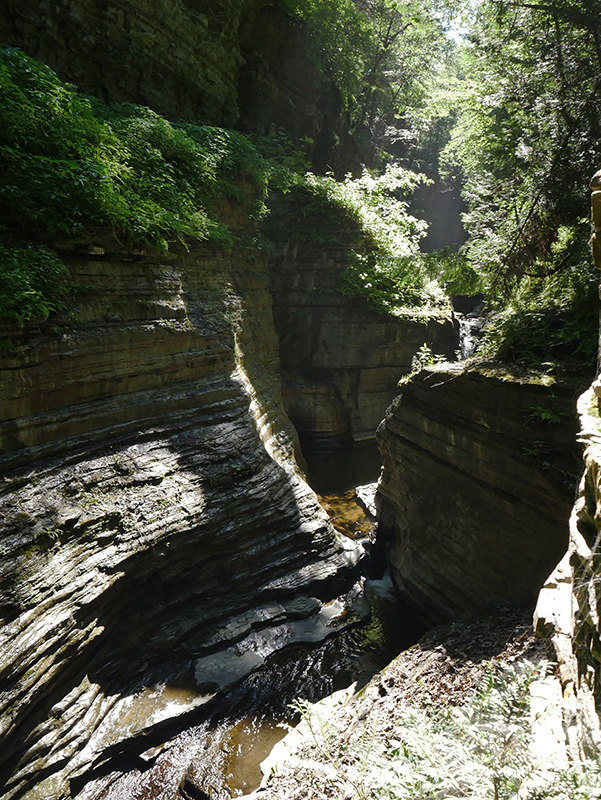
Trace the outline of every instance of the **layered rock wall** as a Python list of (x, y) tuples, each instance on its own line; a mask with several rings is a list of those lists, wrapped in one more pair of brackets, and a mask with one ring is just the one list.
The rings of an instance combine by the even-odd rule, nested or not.
[(370, 309), (364, 297), (352, 297), (340, 293), (341, 274), (347, 265), (350, 250), (344, 245), (287, 244), (276, 247), (272, 260), (271, 279), (275, 324), (278, 335), (285, 407), (300, 434), (311, 446), (330, 447), (352, 440), (358, 441), (373, 437), (386, 409), (397, 392), (399, 379), (411, 369), (411, 361), (424, 342), (436, 352), (451, 358), (458, 346), (457, 330), (450, 311), (416, 313), (411, 319), (380, 314)]
[[(77, 287), (74, 311), (42, 329), (15, 334), (1, 364), (0, 399), (3, 479), (0, 489), (0, 697), (1, 719), (0, 778), (4, 797), (62, 797), (84, 784), (91, 767), (119, 755), (126, 741), (211, 699), (235, 668), (215, 670), (215, 654), (239, 642), (229, 658), (256, 666), (261, 630), (278, 623), (280, 645), (286, 643), (286, 621), (316, 614), (320, 601), (339, 593), (358, 558), (357, 549), (340, 542), (294, 463), (295, 434), (280, 404), (278, 357), (265, 257), (239, 247), (228, 254), (201, 245), (168, 254), (130, 253), (104, 231), (93, 231), (86, 242), (60, 247)], [(160, 688), (172, 684), (189, 687), (188, 700), (178, 705)], [(206, 656), (213, 654), (212, 669), (205, 676)]]
[[(593, 384), (577, 401), (580, 426), (579, 440), (584, 446), (584, 469), (569, 522), (569, 545), (563, 558), (548, 578), (539, 596), (535, 616), (538, 634), (552, 638), (559, 664), (559, 673), (567, 696), (577, 695), (589, 719), (584, 721), (583, 729), (592, 734), (597, 746), (601, 745), (601, 733), (598, 720), (594, 720), (594, 702), (586, 704), (592, 696), (601, 697), (601, 615), (599, 581), (601, 571), (600, 550), (601, 512), (599, 504), (601, 496), (601, 416), (600, 411), (601, 381), (598, 376)], [(592, 226), (591, 249), (595, 266), (601, 269), (601, 249), (599, 245), (599, 233), (601, 229), (601, 169), (591, 179), (591, 216)]]
[(517, 379), (499, 371), (471, 370), (448, 365), (423, 371), (396, 397), (377, 433), (384, 464), (379, 494), (382, 504), (378, 535), (389, 554), (394, 579), (401, 593), (427, 624), (453, 619), (476, 608), (504, 601), (534, 604), (538, 590), (567, 547), (567, 525), (578, 467), (573, 389), (559, 384), (546, 385), (540, 380)]
[(599, 501), (601, 494), (601, 426), (597, 398), (592, 387), (579, 398), (578, 407), (581, 428), (579, 440), (585, 445), (583, 474), (569, 522), (569, 543), (566, 554), (545, 582), (538, 597), (534, 618), (536, 632), (541, 636), (551, 639), (557, 660), (557, 673), (562, 688), (560, 704), (564, 726), (574, 759), (598, 759), (601, 746), (601, 728), (597, 711), (601, 688), (601, 665), (599, 585), (601, 566), (599, 547), (601, 524)]
[(9, 0), (3, 7), (0, 16), (0, 39), (4, 44), (18, 47), (56, 71), (61, 79), (74, 83), (85, 93), (99, 96), (108, 101), (127, 101), (149, 106), (168, 117), (181, 116), (202, 119), (207, 123), (233, 127), (238, 118), (237, 90), (238, 74), (243, 61), (239, 46), (241, 21), (246, 3), (242, 0), (231, 0), (212, 4), (190, 0), (164, 0), (149, 2), (79, 0), (75, 2), (13, 2)]
[(574, 652), (578, 662), (578, 673), (597, 695), (601, 697), (601, 593), (599, 589), (599, 577), (601, 573), (601, 554), (600, 550), (601, 512), (599, 501), (601, 494), (601, 424), (598, 398), (591, 388), (578, 400), (581, 424), (581, 439), (586, 446), (584, 457), (584, 473), (570, 521), (570, 545), (568, 551), (568, 560), (572, 594), (572, 626), (571, 633)]

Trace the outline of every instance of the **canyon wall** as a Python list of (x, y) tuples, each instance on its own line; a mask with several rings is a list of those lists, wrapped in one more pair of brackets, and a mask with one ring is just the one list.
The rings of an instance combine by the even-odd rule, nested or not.
[(598, 501), (601, 497), (601, 425), (599, 411), (599, 399), (592, 387), (579, 398), (578, 407), (581, 425), (580, 440), (585, 445), (584, 462), (584, 474), (580, 483), (577, 499), (570, 520), (570, 542), (567, 561), (571, 575), (571, 583), (573, 599), (572, 608), (573, 619), (571, 632), (574, 652), (578, 663), (578, 672), (597, 696), (601, 696), (601, 629), (599, 576), (601, 572), (600, 548), (601, 512)]
[(506, 601), (533, 605), (543, 581), (566, 550), (574, 486), (580, 469), (573, 387), (547, 379), (521, 379), (497, 369), (468, 369), (459, 364), (426, 369), (406, 385), (390, 407), (377, 433), (384, 464), (379, 494), (382, 507), (377, 537), (389, 554), (393, 577), (402, 596), (426, 624), (432, 624), (456, 618), (475, 608)]
[(244, 60), (240, 50), (240, 32), (245, 6), (250, 5), (242, 0), (212, 3), (171, 0), (148, 2), (82, 0), (76, 3), (50, 0), (39, 2), (20, 2), (9, 0), (3, 7), (0, 16), (0, 40), (6, 45), (18, 47), (55, 71), (61, 79), (75, 84), (82, 92), (101, 97), (107, 101), (130, 102), (146, 105), (169, 117), (185, 117), (203, 120), (208, 124), (233, 127), (238, 120), (238, 74)]
[(598, 712), (599, 699), (601, 695), (601, 637), (599, 577), (601, 573), (600, 546), (601, 515), (599, 509), (601, 493), (601, 429), (597, 391), (601, 394), (599, 380), (578, 399), (580, 426), (579, 441), (585, 445), (583, 474), (569, 521), (569, 540), (567, 552), (545, 582), (539, 594), (534, 616), (535, 629), (538, 634), (551, 640), (557, 661), (557, 675), (561, 688), (559, 701), (564, 730), (574, 758), (597, 760), (601, 747), (601, 729)]
[[(601, 746), (601, 729), (598, 713), (601, 694), (601, 593), (599, 589), (601, 570), (601, 508), (601, 416), (600, 411), (601, 381), (598, 375), (591, 387), (580, 396), (577, 404), (580, 427), (578, 439), (584, 447), (584, 468), (569, 522), (569, 544), (565, 555), (547, 579), (539, 595), (534, 617), (537, 633), (551, 639), (558, 663), (558, 675), (563, 691), (562, 707), (564, 728), (582, 756), (597, 760)], [(591, 249), (595, 266), (601, 270), (601, 249), (598, 244), (601, 227), (601, 169), (591, 179), (591, 216), (592, 226)]]
[[(163, 254), (127, 251), (111, 234), (97, 229), (80, 242), (57, 244), (76, 285), (72, 311), (39, 328), (12, 331), (1, 360), (0, 415), (2, 482), (0, 486), (0, 646), (1, 716), (0, 781), (2, 797), (63, 797), (83, 786), (100, 763), (107, 772), (133, 737), (143, 742), (158, 725), (207, 703), (220, 689), (260, 663), (269, 650), (270, 629), (277, 647), (295, 640), (297, 620), (319, 618), (320, 602), (344, 591), (361, 550), (338, 537), (294, 464), (295, 433), (281, 406), (278, 370), (278, 344), (273, 323), (265, 256), (239, 246), (226, 253), (201, 244)], [(164, 685), (187, 686), (187, 701), (173, 702)]]
[(412, 358), (424, 343), (437, 352), (451, 358), (458, 347), (457, 327), (450, 310), (415, 310), (414, 315), (401, 318), (379, 313), (370, 308), (363, 297), (353, 297), (340, 293), (341, 275), (348, 262), (349, 250), (345, 245), (277, 244), (272, 260), (271, 275), (275, 326), (278, 333), (284, 404), (301, 437), (310, 448), (327, 449), (349, 442), (372, 438), (391, 400), (398, 391), (398, 380), (411, 369)]

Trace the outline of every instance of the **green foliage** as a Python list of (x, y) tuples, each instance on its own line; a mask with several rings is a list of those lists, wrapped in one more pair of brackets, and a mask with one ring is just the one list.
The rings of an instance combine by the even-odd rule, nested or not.
[(450, 245), (437, 250), (419, 255), (422, 266), (431, 279), (436, 279), (440, 285), (444, 287), (447, 295), (463, 294), (473, 296), (486, 290), (486, 285), (482, 275), (478, 274), (472, 263), (465, 254), (465, 247), (458, 248), (454, 245)]
[(558, 367), (571, 371), (592, 372), (595, 367), (598, 344), (598, 276), (591, 263), (582, 263), (542, 277), (524, 277), (514, 292), (510, 302), (502, 308), (486, 336), (482, 350), (490, 357), (532, 368), (551, 370)]
[(471, 238), (466, 251), (476, 270), (486, 278), (492, 296), (509, 297), (524, 276), (540, 276), (578, 264), (587, 235), (580, 220), (587, 205), (588, 181), (601, 156), (601, 86), (598, 80), (601, 54), (597, 39), (595, 15), (573, 3), (509, 5), (498, 0), (482, 0), (470, 22), (470, 46), (464, 46), (459, 61), (454, 92), (457, 120), (441, 159), (447, 173), (461, 174), (469, 210), (464, 220)]
[(405, 135), (409, 157), (421, 164), (426, 165), (435, 172), (440, 171), (440, 155), (449, 141), (452, 129), (456, 124), (464, 101), (466, 84), (460, 49), (448, 45), (435, 64), (422, 78), (424, 85), (424, 96), (420, 103), (407, 105), (404, 114), (407, 131)]
[(434, 354), (431, 348), (425, 343), (423, 343), (412, 358), (410, 371), (401, 377), (398, 383), (399, 388), (410, 383), (424, 368), (433, 366), (437, 364), (442, 364), (446, 362), (446, 358), (444, 355)]
[(411, 309), (422, 306), (424, 311), (436, 309), (443, 310), (448, 308), (448, 299), (436, 281), (431, 279), (418, 253), (411, 256), (394, 256), (384, 252), (373, 251), (365, 254), (359, 253), (352, 254), (350, 262), (341, 277), (341, 292), (350, 296), (363, 296), (372, 308), (379, 312), (402, 316)]
[(306, 176), (307, 184), (315, 193), (343, 207), (349, 215), (355, 218), (374, 249), (396, 257), (407, 257), (418, 252), (418, 241), (425, 233), (427, 224), (408, 214), (408, 198), (419, 183), (427, 182), (425, 175), (418, 175), (399, 166), (388, 166), (382, 174), (375, 176), (366, 170), (360, 178), (356, 179), (349, 177), (339, 183), (328, 177), (324, 178), (311, 175)]
[(488, 355), (528, 367), (550, 367), (561, 363), (571, 369), (592, 370), (596, 359), (598, 302), (589, 250), (588, 183), (601, 158), (601, 85), (598, 79), (601, 56), (598, 35), (599, 3), (570, 2), (510, 4), (497, 0), (484, 0), (464, 7), (463, 22), (467, 41), (439, 61), (440, 68), (430, 73), (428, 100), (408, 111), (416, 149), (431, 165), (440, 166), (447, 181), (460, 181), (468, 210), (463, 219), (470, 237), (458, 253), (456, 263), (442, 264), (437, 276), (450, 293), (485, 292), (498, 317), (484, 344)]
[(52, 71), (15, 50), (0, 50), (0, 89), (3, 101), (0, 107), (0, 209), (7, 224), (16, 229), (34, 230), (42, 235), (73, 234), (90, 222), (110, 224), (131, 242), (166, 248), (169, 240), (186, 236), (230, 243), (233, 235), (218, 218), (218, 203), (223, 197), (247, 204), (251, 211), (266, 190), (268, 166), (247, 137), (233, 132), (185, 124), (173, 125), (146, 108), (125, 104), (108, 107), (99, 101), (81, 96), (71, 86), (61, 83)]
[(128, 104), (108, 106), (96, 99), (80, 96), (72, 86), (62, 83), (51, 70), (13, 49), (0, 49), (0, 212), (6, 228), (0, 238), (0, 318), (22, 323), (46, 319), (51, 312), (64, 308), (69, 293), (67, 269), (48, 249), (32, 243), (18, 246), (18, 242), (76, 235), (89, 223), (108, 224), (131, 244), (167, 249), (170, 241), (188, 237), (231, 245), (235, 235), (220, 218), (224, 200), (241, 204), (251, 216), (261, 216), (271, 167), (248, 137), (235, 132), (183, 123), (174, 125), (148, 109)]
[(553, 395), (547, 403), (532, 404), (528, 410), (527, 419), (528, 422), (539, 422), (546, 425), (559, 424), (569, 415), (560, 409), (556, 399)]
[(47, 527), (33, 534), (36, 541), (40, 537), (47, 537), (53, 541), (58, 541), (63, 534), (63, 530), (61, 528), (53, 527), (55, 528)]
[[(335, 202), (336, 182), (333, 178), (326, 178), (322, 187), (311, 186), (313, 175), (309, 178), (306, 186), (304, 176), (292, 175), (288, 174), (285, 181), (280, 184), (280, 192), (273, 192), (269, 199), (270, 214), (265, 221), (263, 228), (272, 240), (311, 244), (351, 245), (363, 239), (357, 217), (342, 204)], [(331, 185), (333, 192), (326, 190)]]
[(333, 79), (341, 93), (347, 106), (360, 94), (362, 83), (362, 76), (365, 70), (365, 54), (369, 45), (369, 33), (367, 20), (352, 0), (284, 0), (283, 4), (288, 11), (304, 21), (309, 33), (309, 48), (314, 62), (319, 69)]
[[(235, 132), (184, 123), (172, 124), (148, 109), (128, 104), (107, 105), (96, 99), (83, 97), (45, 68), (16, 50), (1, 50), (0, 77), (4, 102), (0, 108), (0, 150), (3, 156), (0, 168), (0, 210), (15, 236), (23, 238), (33, 232), (40, 237), (75, 234), (91, 222), (109, 224), (129, 242), (167, 249), (170, 240), (188, 237), (230, 245), (234, 234), (219, 218), (224, 199), (242, 205), (251, 216), (261, 217), (268, 186), (291, 195), (296, 207), (291, 231), (279, 230), (279, 235), (329, 242), (341, 236), (358, 243), (357, 257), (347, 269), (342, 289), (347, 293), (364, 295), (380, 310), (389, 310), (396, 305), (421, 302), (428, 279), (426, 273), (411, 266), (426, 225), (408, 214), (408, 197), (423, 177), (393, 166), (377, 177), (366, 171), (361, 178), (337, 182), (330, 176), (316, 176), (306, 171), (306, 157), (280, 133), (254, 140)], [(2, 249), (4, 276), (0, 313), (19, 322), (47, 317), (50, 312), (62, 307), (65, 296), (65, 268), (45, 249), (8, 250)]]
[[(366, 169), (360, 178), (353, 178), (349, 175), (342, 181), (338, 181), (331, 175), (319, 176), (309, 172), (301, 174), (277, 165), (273, 170), (277, 178), (276, 186), (286, 194), (291, 192), (295, 212), (286, 220), (278, 219), (278, 225), (289, 223), (290, 227), (272, 231), (274, 235), (283, 234), (284, 238), (325, 243), (334, 239), (345, 241), (359, 238), (370, 248), (386, 254), (405, 257), (418, 252), (418, 243), (428, 225), (408, 213), (409, 199), (418, 183), (427, 182), (427, 178), (398, 166), (389, 166), (382, 174), (373, 174)], [(336, 238), (335, 231), (337, 225), (342, 227), (341, 234)]]
[(16, 322), (20, 326), (29, 321), (41, 321), (47, 318), (51, 312), (65, 308), (69, 292), (66, 266), (52, 253), (43, 247), (31, 245), (18, 247), (3, 245), (0, 241), (0, 319)]
[[(431, 169), (442, 168), (448, 181), (461, 181), (468, 210), (464, 220), (470, 236), (464, 248), (425, 255), (386, 245), (357, 250), (343, 278), (343, 292), (364, 296), (380, 311), (421, 303), (437, 305), (436, 281), (449, 293), (474, 294), (483, 291), (499, 314), (487, 340), (488, 352), (509, 362), (538, 367), (547, 363), (570, 362), (570, 368), (588, 369), (594, 361), (596, 308), (588, 248), (587, 183), (601, 153), (601, 91), (597, 72), (601, 63), (595, 10), (580, 2), (512, 5), (495, 0), (472, 4), (358, 1), (357, 12), (334, 0), (299, 0), (291, 5), (306, 23), (325, 64), (333, 64), (342, 52), (338, 63), (348, 82), (345, 90), (356, 134), (364, 130), (372, 142), (387, 119), (404, 133), (405, 151), (423, 159)], [(462, 10), (469, 43), (457, 46), (441, 37), (441, 27)], [(352, 232), (330, 214), (331, 227), (314, 223), (306, 227), (315, 242), (340, 235), (352, 239)], [(318, 199), (313, 186), (310, 203), (315, 203), (313, 221), (318, 215)], [(364, 195), (361, 199), (364, 209), (375, 208)]]
[(351, 128), (366, 152), (371, 149), (378, 130), (390, 120), (423, 102), (428, 92), (428, 75), (447, 46), (436, 5), (427, 0), (291, 0), (281, 0), (289, 12), (303, 21), (309, 34), (309, 49), (316, 66), (335, 83), (341, 94), (344, 107), (349, 111)]
[(369, 721), (348, 731), (348, 715), (343, 717), (345, 729), (337, 727), (335, 715), (322, 713), (318, 704), (299, 703), (303, 719), (299, 729), (305, 745), (302, 755), (305, 781), (310, 781), (310, 772), (314, 770), (323, 788), (327, 787), (336, 796), (357, 800), (376, 797), (391, 800), (432, 800), (436, 798), (462, 797), (477, 800), (510, 800), (518, 795), (526, 800), (558, 799), (569, 800), (586, 797), (598, 797), (601, 791), (601, 770), (598, 762), (571, 763), (567, 769), (538, 770), (532, 762), (529, 688), (532, 682), (544, 676), (545, 666), (536, 667), (527, 661), (512, 665), (495, 665), (488, 670), (476, 694), (461, 707), (428, 715), (409, 707), (398, 712), (393, 730), (380, 731)]
[(287, 192), (300, 176), (310, 171), (310, 153), (314, 140), (307, 136), (293, 142), (282, 129), (277, 129), (264, 136), (254, 135), (250, 137), (257, 150), (270, 166), (269, 185), (270, 189), (275, 188)]
[(410, 110), (420, 108), (427, 100), (430, 89), (430, 75), (439, 69), (439, 65), (449, 47), (449, 43), (443, 33), (438, 3), (427, 0), (362, 0), (359, 4), (366, 17), (370, 34), (369, 45), (365, 60), (364, 87), (355, 112), (355, 127), (369, 130), (373, 137), (383, 121), (393, 122)]
[(419, 252), (419, 241), (426, 231), (427, 224), (408, 213), (409, 199), (417, 184), (427, 181), (426, 177), (397, 166), (389, 165), (381, 174), (373, 174), (366, 170), (360, 178), (347, 177), (342, 181), (337, 181), (331, 176), (301, 175), (288, 173), (288, 183), (281, 187), (289, 196), (285, 205), (268, 223), (268, 230), (275, 238), (319, 244), (339, 243), (349, 248), (348, 263), (341, 276), (340, 291), (348, 296), (365, 298), (373, 309), (383, 313), (400, 313), (402, 309), (421, 305), (444, 307), (447, 301)]

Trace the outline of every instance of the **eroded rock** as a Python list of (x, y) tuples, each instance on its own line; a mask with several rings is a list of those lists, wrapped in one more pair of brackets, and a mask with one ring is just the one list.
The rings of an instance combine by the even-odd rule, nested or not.
[(373, 437), (386, 409), (397, 392), (398, 380), (410, 370), (414, 354), (425, 343), (437, 352), (451, 358), (458, 346), (458, 332), (450, 310), (425, 311), (409, 320), (380, 314), (369, 308), (364, 298), (352, 298), (340, 293), (341, 274), (349, 257), (348, 247), (341, 245), (320, 246), (302, 243), (297, 245), (282, 244), (275, 249), (271, 271), (275, 323), (279, 338), (285, 408), (300, 434), (316, 449), (328, 449), (352, 440), (359, 441)]
[(410, 602), (424, 621), (431, 623), (453, 618), (485, 604), (509, 600), (534, 605), (539, 589), (567, 546), (567, 527), (579, 463), (571, 387), (534, 377), (520, 379), (491, 368), (470, 371), (458, 364), (424, 370), (391, 405), (377, 435), (384, 463), (379, 492), (382, 504), (378, 535), (391, 560), (393, 578), (403, 597)]
[(243, 250), (224, 253), (207, 246), (161, 254), (130, 254), (106, 232), (91, 232), (91, 248), (63, 245), (62, 252), (80, 289), (74, 316), (59, 320), (55, 330), (16, 332), (14, 350), (3, 357), (0, 390), (0, 461), (6, 477), (0, 486), (0, 733), (0, 775), (5, 797), (60, 798), (79, 793), (103, 765), (129, 751), (145, 752), (151, 738), (177, 717), (198, 713), (220, 689), (199, 662), (250, 637), (277, 646), (277, 630), (303, 625), (324, 603), (349, 587), (363, 549), (338, 537), (295, 464), (296, 435), (280, 404), (278, 357), (265, 260)]

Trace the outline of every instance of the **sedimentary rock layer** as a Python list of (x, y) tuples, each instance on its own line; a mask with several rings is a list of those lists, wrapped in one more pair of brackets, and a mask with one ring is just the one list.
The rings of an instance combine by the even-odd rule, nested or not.
[[(96, 230), (85, 243), (60, 247), (78, 289), (73, 313), (42, 329), (13, 335), (12, 350), (3, 356), (0, 389), (3, 482), (0, 486), (0, 686), (1, 721), (0, 774), (4, 797), (62, 797), (84, 785), (88, 769), (119, 755), (125, 741), (209, 700), (220, 686), (203, 678), (200, 659), (250, 637), (254, 643), (261, 628), (316, 613), (320, 602), (344, 589), (345, 575), (357, 561), (358, 551), (341, 543), (293, 461), (295, 434), (280, 404), (275, 335), (265, 259), (239, 248), (226, 254), (202, 245), (170, 254), (128, 253), (116, 240)], [(174, 703), (161, 687), (174, 681), (189, 690), (188, 702)]]
[(421, 345), (427, 344), (437, 353), (451, 358), (458, 345), (457, 332), (449, 312), (425, 312), (406, 319), (380, 314), (369, 308), (364, 298), (340, 294), (341, 276), (350, 256), (348, 246), (298, 244), (277, 247), (272, 260), (272, 286), (275, 324), (279, 338), (284, 400), (287, 412), (299, 432), (316, 445), (371, 438), (397, 390), (398, 379), (410, 370), (412, 359)]
[[(597, 760), (601, 744), (601, 728), (598, 714), (601, 662), (599, 599), (599, 577), (601, 570), (599, 547), (601, 476), (601, 430), (598, 399), (592, 387), (579, 398), (578, 409), (581, 424), (580, 441), (585, 444), (584, 461), (585, 470), (580, 483), (569, 523), (569, 545), (563, 558), (547, 579), (538, 597), (534, 617), (536, 633), (551, 639), (557, 662), (557, 673), (564, 693), (560, 703), (564, 730), (568, 731), (572, 758)], [(599, 392), (599, 381), (593, 384)]]
[[(600, 692), (601, 654), (600, 592), (601, 556), (600, 547), (601, 511), (599, 505), (601, 493), (601, 424), (599, 410), (599, 399), (592, 387), (579, 398), (578, 405), (581, 427), (580, 438), (586, 447), (584, 454), (584, 471), (570, 520), (570, 540), (566, 555), (547, 582), (537, 607), (537, 623), (540, 634), (552, 636), (560, 664), (560, 675), (565, 685), (574, 687), (581, 698), (592, 692), (598, 697)], [(601, 735), (597, 724), (596, 737), (598, 746)], [(599, 392), (599, 380), (594, 384)]]
[(578, 467), (573, 389), (556, 383), (547, 386), (539, 379), (515, 379), (499, 370), (466, 370), (448, 365), (420, 373), (393, 402), (377, 434), (385, 468), (379, 490), (382, 506), (378, 537), (389, 553), (395, 581), (403, 596), (427, 623), (452, 619), (479, 606), (506, 601), (534, 603), (539, 588), (566, 548), (568, 521)]

